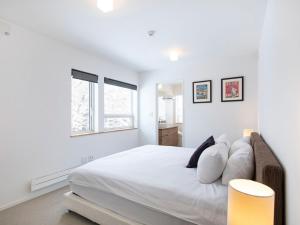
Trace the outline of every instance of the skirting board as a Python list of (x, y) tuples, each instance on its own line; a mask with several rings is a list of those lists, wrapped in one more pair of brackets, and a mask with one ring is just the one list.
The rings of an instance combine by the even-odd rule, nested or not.
[(64, 194), (64, 205), (67, 209), (76, 213), (92, 221), (102, 225), (142, 225), (142, 224), (132, 221), (131, 220), (120, 215), (112, 211), (105, 209), (82, 198), (78, 196), (73, 194), (72, 192), (69, 192)]
[(8, 203), (1, 206), (0, 207), (0, 211), (2, 211), (13, 207), (28, 201), (32, 200), (41, 196), (47, 194), (51, 192), (67, 186), (70, 184), (66, 181), (65, 181), (58, 184), (52, 186), (46, 189), (44, 189), (38, 192), (32, 193), (30, 193), (26, 196), (22, 198)]

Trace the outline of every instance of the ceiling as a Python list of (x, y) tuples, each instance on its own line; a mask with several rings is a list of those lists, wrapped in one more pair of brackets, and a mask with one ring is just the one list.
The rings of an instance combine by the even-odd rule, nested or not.
[[(14, 23), (70, 44), (78, 48), (107, 57), (112, 60), (124, 64), (137, 71), (156, 70), (177, 63), (196, 61), (207, 58), (221, 57), (237, 57), (257, 53), (261, 34), (267, 0), (115, 0), (116, 10), (110, 13), (104, 14), (96, 7), (96, 0), (0, 0), (0, 17)], [(168, 52), (174, 48), (180, 50), (181, 54), (179, 62), (169, 62)], [(152, 38), (147, 35), (148, 30), (155, 30), (156, 34)]]

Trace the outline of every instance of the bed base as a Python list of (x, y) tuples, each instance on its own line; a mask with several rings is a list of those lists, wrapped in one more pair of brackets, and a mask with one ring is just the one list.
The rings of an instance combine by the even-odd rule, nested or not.
[[(261, 136), (257, 133), (252, 133), (251, 138), (251, 144), (253, 148), (255, 157), (255, 180), (259, 182), (267, 185), (273, 189), (276, 193), (275, 198), (275, 212), (274, 225), (285, 225), (285, 214), (284, 199), (285, 195), (284, 190), (284, 171), (280, 163), (269, 146), (265, 142)], [(92, 221), (102, 225), (144, 225), (146, 224), (137, 223), (114, 212), (98, 206), (94, 204), (89, 202), (78, 196), (73, 194), (72, 192), (65, 193), (64, 203), (66, 208), (91, 220)]]
[(64, 201), (63, 201), (65, 208), (82, 216), (96, 223), (103, 225), (143, 225), (143, 224), (135, 222), (116, 213), (107, 209), (103, 208), (84, 199), (76, 195), (71, 192), (68, 192), (64, 194)]

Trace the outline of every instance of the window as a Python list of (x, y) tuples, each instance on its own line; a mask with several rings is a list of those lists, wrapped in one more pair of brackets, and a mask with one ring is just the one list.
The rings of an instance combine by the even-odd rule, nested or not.
[(114, 80), (106, 78), (104, 80), (104, 130), (109, 130), (128, 129), (136, 127), (137, 121), (137, 86)]
[(97, 94), (98, 96), (97, 88), (98, 76), (80, 71), (76, 70), (72, 70), (72, 97), (71, 118), (72, 134), (76, 134), (89, 133), (95, 132), (97, 129), (97, 114), (96, 116), (97, 108)]
[[(72, 135), (79, 135), (83, 134), (96, 133), (100, 130), (105, 132), (106, 131), (128, 129), (137, 127), (137, 86), (130, 84), (114, 80), (108, 78), (104, 78), (104, 85), (103, 92), (99, 93), (98, 90), (98, 76), (96, 75), (76, 70), (72, 70), (72, 90), (71, 113), (71, 125)], [(98, 104), (103, 105), (100, 112), (98, 112)], [(97, 97), (101, 95), (101, 98)]]

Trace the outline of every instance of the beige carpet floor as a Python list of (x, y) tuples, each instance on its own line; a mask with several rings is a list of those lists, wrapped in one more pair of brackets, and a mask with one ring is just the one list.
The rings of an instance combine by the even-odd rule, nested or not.
[(94, 225), (96, 224), (74, 213), (70, 213), (64, 208), (62, 203), (63, 199), (63, 194), (69, 190), (68, 188), (64, 188), (53, 192), (30, 201), (24, 203), (14, 207), (0, 212), (0, 225)]

